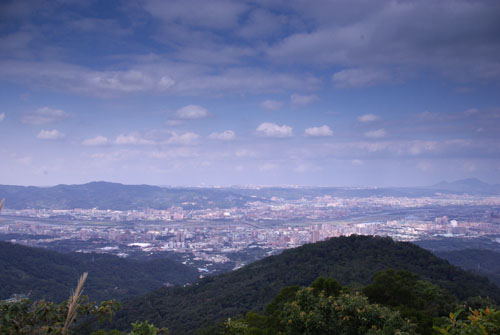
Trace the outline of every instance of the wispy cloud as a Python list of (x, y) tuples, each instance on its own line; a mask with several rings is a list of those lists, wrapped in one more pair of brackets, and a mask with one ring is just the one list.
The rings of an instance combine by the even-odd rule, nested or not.
[(281, 126), (277, 124), (268, 122), (264, 122), (259, 125), (256, 130), (257, 134), (261, 136), (278, 138), (282, 138), (291, 137), (293, 134), (293, 128), (289, 126), (285, 125), (281, 125)]
[(82, 142), (83, 145), (88, 146), (101, 146), (110, 144), (110, 140), (106, 137), (99, 135), (97, 136), (92, 138), (86, 139)]
[(304, 107), (313, 103), (320, 99), (319, 98), (319, 97), (315, 95), (303, 95), (295, 93), (291, 95), (290, 100), (291, 105), (295, 107)]
[(121, 134), (116, 137), (116, 138), (114, 142), (115, 144), (120, 145), (150, 145), (155, 144), (155, 142), (151, 140), (145, 139), (141, 136), (138, 134)]
[(326, 137), (334, 135), (333, 134), (333, 132), (328, 125), (324, 125), (323, 126), (306, 128), (304, 132), (304, 135), (310, 137)]
[(171, 132), (171, 137), (165, 142), (168, 144), (189, 145), (195, 144), (196, 142), (200, 136), (197, 134), (193, 132), (187, 132), (180, 134), (176, 132)]
[(198, 105), (187, 105), (177, 110), (175, 114), (176, 117), (181, 120), (188, 120), (201, 119), (205, 118), (209, 116), (208, 110)]
[(368, 131), (364, 133), (364, 136), (370, 138), (379, 139), (377, 138), (382, 138), (386, 137), (387, 133), (386, 133), (385, 129), (378, 129), (376, 130)]
[(5, 113), (0, 113), (0, 122), (2, 122), (5, 118), (5, 116), (6, 118)]
[(165, 121), (165, 125), (170, 127), (174, 127), (182, 125), (184, 122), (184, 120), (172, 119)]
[(264, 109), (273, 111), (278, 110), (282, 108), (284, 104), (282, 101), (270, 100), (265, 100), (259, 105)]
[(310, 75), (293, 74), (284, 72), (271, 72), (256, 68), (229, 68), (215, 73), (209, 69), (200, 66), (174, 63), (164, 60), (152, 59), (139, 66), (131, 66), (127, 69), (119, 71), (104, 70), (98, 71), (68, 63), (38, 61), (4, 61), (0, 63), (0, 76), (8, 80), (36, 87), (40, 87), (60, 91), (78, 93), (105, 98), (121, 97), (128, 94), (155, 93), (159, 94), (190, 95), (206, 94), (255, 93), (283, 92), (289, 90), (310, 90), (319, 87), (321, 82), (317, 77)]
[(376, 121), (380, 119), (379, 116), (372, 114), (365, 114), (363, 115), (358, 117), (358, 121), (363, 122), (371, 122)]
[(59, 140), (64, 138), (65, 136), (64, 134), (59, 131), (55, 129), (53, 130), (42, 130), (38, 133), (37, 138), (37, 139), (44, 140)]
[(236, 135), (234, 131), (230, 130), (226, 130), (222, 132), (215, 132), (211, 133), (208, 137), (209, 139), (225, 141), (229, 141), (235, 139)]
[(343, 88), (352, 87), (361, 87), (372, 86), (378, 84), (391, 82), (393, 80), (393, 76), (390, 72), (386, 70), (376, 69), (365, 69), (360, 68), (356, 69), (348, 69), (337, 72), (331, 77), (335, 87)]
[(67, 118), (70, 115), (62, 110), (47, 107), (43, 107), (28, 113), (24, 115), (21, 121), (26, 124), (39, 125), (53, 123)]

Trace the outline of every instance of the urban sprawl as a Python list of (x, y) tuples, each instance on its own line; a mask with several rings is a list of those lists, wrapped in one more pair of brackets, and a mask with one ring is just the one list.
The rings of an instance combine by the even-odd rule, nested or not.
[[(28, 245), (48, 247), (70, 241), (78, 241), (78, 252), (91, 252), (108, 253), (126, 257), (134, 250), (148, 254), (167, 252), (178, 254), (187, 263), (198, 264), (201, 275), (213, 272), (217, 265), (234, 261), (235, 253), (246, 253), (253, 249), (263, 250), (261, 256), (278, 253), (285, 249), (338, 236), (355, 234), (389, 236), (396, 240), (411, 241), (444, 237), (456, 237), (473, 238), (487, 235), (491, 236), (500, 235), (500, 197), (480, 197), (448, 195), (440, 197), (402, 198), (390, 197), (340, 198), (328, 196), (290, 201), (273, 197), (268, 203), (256, 201), (237, 208), (223, 209), (218, 208), (186, 210), (181, 207), (173, 207), (166, 210), (147, 208), (141, 210), (67, 209), (33, 209), (15, 210), (4, 208), (0, 223), (0, 235), (9, 237), (12, 242)], [(245, 261), (239, 260), (234, 267), (244, 266)], [(188, 203), (191, 208), (197, 203)], [(500, 238), (494, 238), (496, 242), (500, 243)]]

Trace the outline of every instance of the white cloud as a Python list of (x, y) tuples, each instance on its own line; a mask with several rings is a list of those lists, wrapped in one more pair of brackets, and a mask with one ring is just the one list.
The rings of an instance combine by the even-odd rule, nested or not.
[(100, 135), (93, 138), (90, 138), (83, 141), (82, 144), (88, 146), (99, 146), (106, 145), (110, 143), (109, 139), (107, 137), (101, 136)]
[(157, 84), (157, 86), (158, 90), (163, 91), (168, 89), (172, 87), (175, 83), (175, 81), (171, 78), (167, 76), (162, 76), (159, 80)]
[(305, 129), (304, 134), (305, 136), (312, 137), (318, 137), (331, 136), (333, 135), (333, 131), (331, 130), (329, 126), (325, 125), (317, 127), (312, 127)]
[(256, 131), (258, 135), (262, 136), (280, 138), (290, 137), (293, 135), (293, 131), (292, 127), (285, 125), (281, 125), (281, 126), (274, 123), (266, 122), (264, 122), (257, 127)]
[(181, 134), (179, 134), (175, 132), (171, 132), (171, 137), (167, 140), (167, 144), (172, 144), (189, 145), (194, 144), (199, 137), (199, 135), (193, 132), (188, 132)]
[(208, 111), (204, 108), (198, 105), (187, 105), (177, 110), (175, 115), (178, 119), (185, 120), (202, 119), (208, 117), (209, 115)]
[(219, 133), (215, 132), (210, 134), (208, 137), (209, 139), (218, 140), (229, 141), (234, 139), (235, 137), (235, 132), (231, 130), (226, 130), (224, 131)]
[(130, 70), (126, 71), (112, 71), (92, 73), (88, 73), (85, 79), (86, 79), (87, 83), (97, 89), (100, 89), (104, 91), (128, 93), (144, 91), (153, 91), (151, 90), (163, 91), (167, 90), (175, 84), (174, 80), (167, 76), (155, 77), (155, 76), (140, 70)]
[(41, 130), (37, 136), (37, 139), (46, 140), (59, 140), (64, 138), (66, 136), (65, 135), (57, 130), (53, 129), (55, 130)]
[(386, 83), (392, 81), (392, 77), (391, 73), (385, 70), (375, 69), (349, 69), (340, 71), (336, 73), (331, 77), (335, 87), (343, 88), (352, 87), (362, 87), (371, 86), (382, 83)]
[(385, 130), (383, 129), (377, 129), (379, 130), (368, 131), (364, 133), (365, 136), (369, 138), (382, 138), (386, 136), (387, 134)]
[(363, 122), (372, 122), (380, 119), (379, 118), (377, 115), (371, 114), (366, 114), (358, 117), (358, 121)]
[(27, 114), (23, 117), (21, 121), (26, 124), (38, 125), (51, 123), (59, 121), (67, 117), (69, 114), (59, 109), (55, 109), (47, 107), (43, 107)]
[(5, 118), (5, 113), (0, 113), (0, 122), (2, 122)]
[(296, 93), (291, 95), (290, 100), (291, 105), (295, 107), (303, 107), (308, 105), (318, 100), (319, 98), (315, 95), (304, 95), (296, 94)]
[(122, 145), (151, 145), (155, 143), (153, 141), (142, 138), (140, 135), (136, 134), (132, 134), (124, 135), (126, 134), (122, 134), (117, 136), (114, 142), (115, 144)]
[(273, 110), (278, 110), (282, 108), (284, 104), (282, 101), (270, 100), (264, 100), (260, 105), (261, 107), (265, 109), (275, 111)]
[(91, 69), (67, 63), (52, 62), (5, 61), (0, 63), (0, 77), (33, 86), (86, 94), (104, 98), (115, 97), (133, 93), (154, 92), (166, 92), (177, 95), (193, 95), (215, 93), (219, 94), (238, 93), (268, 93), (283, 92), (287, 90), (306, 90), (317, 89), (321, 84), (320, 79), (310, 75), (291, 74), (286, 72), (271, 72), (256, 68), (238, 68), (230, 67), (224, 70), (215, 72), (206, 67), (190, 64), (181, 64), (167, 61), (154, 55), (141, 57), (141, 64), (121, 71), (95, 71)]

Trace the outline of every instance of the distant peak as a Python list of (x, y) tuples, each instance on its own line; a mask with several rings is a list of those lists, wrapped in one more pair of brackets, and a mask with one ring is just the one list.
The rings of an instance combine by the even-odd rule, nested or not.
[(438, 183), (433, 185), (433, 187), (442, 186), (458, 185), (479, 186), (487, 186), (491, 185), (485, 182), (484, 182), (477, 178), (464, 178), (466, 179), (462, 179), (450, 182), (446, 181), (442, 181)]

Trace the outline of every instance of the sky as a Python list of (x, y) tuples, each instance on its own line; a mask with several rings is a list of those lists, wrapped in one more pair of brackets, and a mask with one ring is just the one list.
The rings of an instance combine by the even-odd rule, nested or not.
[(420, 186), (473, 177), (492, 183), (500, 183), (500, 2), (496, 0), (464, 1), (281, 0), (255, 1), (204, 0), (78, 1), (72, 0), (2, 1), (0, 5), (0, 184), (33, 185), (79, 184), (97, 180), (136, 184), (183, 186), (258, 185), (363, 186)]

